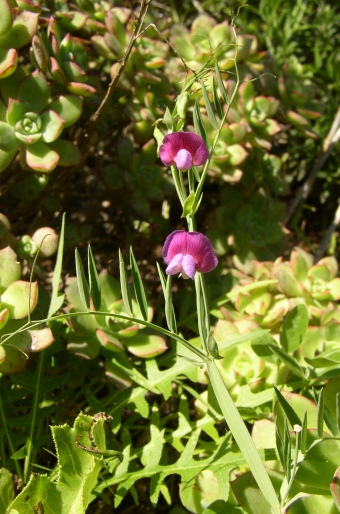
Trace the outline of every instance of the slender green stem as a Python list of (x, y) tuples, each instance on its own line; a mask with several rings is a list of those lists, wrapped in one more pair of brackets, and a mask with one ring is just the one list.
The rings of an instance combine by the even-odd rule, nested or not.
[[(10, 452), (11, 456), (16, 451), (11, 438), (11, 434), (8, 426), (7, 421), (6, 415), (3, 403), (2, 394), (2, 389), (1, 387), (3, 378), (0, 378), (0, 414), (2, 423)], [(22, 470), (19, 464), (18, 460), (14, 459), (14, 463), (16, 471), (18, 478), (22, 479)], [(3, 454), (2, 457), (2, 466), (5, 466), (5, 454)]]
[(33, 321), (29, 324), (27, 323), (16, 331), (10, 334), (3, 335), (3, 344), (12, 338), (15, 334), (27, 331), (28, 329), (32, 329), (48, 322), (64, 319), (80, 316), (86, 316), (90, 315), (110, 317), (129, 321), (133, 323), (142, 325), (154, 330), (179, 342), (182, 344), (204, 361), (206, 361), (206, 355), (189, 342), (179, 335), (164, 328), (149, 322), (145, 320), (125, 315), (109, 312), (87, 311), (81, 312), (66, 313), (36, 321)]
[(176, 166), (171, 166), (171, 170), (173, 179), (177, 194), (178, 197), (183, 208), (187, 196), (181, 175), (181, 173), (177, 168)]
[(37, 412), (38, 408), (38, 404), (40, 393), (40, 388), (42, 373), (44, 357), (44, 351), (39, 352), (37, 371), (36, 369), (36, 381), (35, 388), (33, 396), (33, 401), (31, 413), (31, 424), (30, 429), (29, 436), (27, 440), (26, 447), (27, 454), (25, 458), (24, 469), (24, 483), (27, 483), (28, 481), (31, 465), (31, 460), (33, 445), (33, 440), (35, 431)]

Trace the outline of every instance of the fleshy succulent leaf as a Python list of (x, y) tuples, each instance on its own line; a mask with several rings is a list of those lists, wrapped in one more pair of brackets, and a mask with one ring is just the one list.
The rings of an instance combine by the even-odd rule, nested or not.
[(59, 157), (58, 153), (50, 148), (44, 142), (39, 141), (32, 145), (31, 145), (26, 148), (26, 161), (28, 165), (33, 169), (37, 171), (44, 172), (50, 172), (55, 168), (59, 161)]

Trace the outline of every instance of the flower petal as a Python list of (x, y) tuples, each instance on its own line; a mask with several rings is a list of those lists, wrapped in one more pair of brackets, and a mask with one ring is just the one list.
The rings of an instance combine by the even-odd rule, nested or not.
[(166, 270), (167, 275), (174, 275), (178, 274), (182, 272), (182, 266), (183, 254), (179, 253), (172, 258)]
[(163, 143), (160, 147), (160, 158), (165, 165), (168, 166), (175, 164), (175, 159), (180, 150), (187, 150), (191, 155), (194, 165), (199, 165), (204, 164), (208, 158), (209, 152), (202, 138), (195, 133), (187, 132), (175, 132), (165, 136)]
[(194, 279), (194, 277), (196, 270), (195, 261), (193, 257), (189, 254), (187, 254), (183, 256), (182, 265), (182, 274), (183, 278), (189, 278)]
[(183, 170), (187, 170), (191, 168), (193, 163), (193, 160), (191, 154), (185, 149), (181, 149), (175, 158), (175, 161), (178, 169)]
[(167, 237), (162, 250), (162, 254), (166, 264), (169, 264), (175, 256), (179, 254), (192, 256), (195, 264), (196, 271), (205, 273), (214, 269), (218, 265), (218, 260), (209, 239), (201, 233), (197, 232), (189, 232), (178, 230), (173, 232)]

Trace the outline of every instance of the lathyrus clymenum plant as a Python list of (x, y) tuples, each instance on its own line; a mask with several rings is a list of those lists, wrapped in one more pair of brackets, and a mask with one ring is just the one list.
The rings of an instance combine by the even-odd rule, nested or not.
[(41, 10), (40, 7), (27, 0), (17, 2), (14, 0), (0, 0), (0, 11), (1, 15), (0, 24), (0, 79), (10, 76), (16, 70), (18, 62), (18, 53), (16, 50), (29, 44), (37, 30), (39, 14)]
[[(75, 316), (71, 314), (83, 311), (84, 308), (80, 297), (76, 277), (70, 277), (67, 282), (66, 295), (71, 330), (68, 336), (68, 349), (77, 356), (87, 359), (93, 359), (101, 353), (105, 358), (105, 369), (107, 377), (120, 388), (128, 387), (131, 383), (129, 375), (124, 372), (124, 367), (128, 366), (128, 355), (143, 359), (153, 357), (165, 351), (167, 347), (164, 338), (149, 333), (141, 332), (145, 327), (132, 322), (123, 320), (108, 316), (101, 315), (99, 311), (127, 315), (121, 295), (119, 283), (104, 270), (99, 274), (99, 282), (101, 289), (101, 308), (95, 315)], [(137, 303), (133, 300), (133, 309), (137, 318), (142, 316)], [(152, 308), (148, 307), (148, 321), (151, 321), (153, 314)]]
[(79, 96), (71, 95), (61, 95), (52, 100), (51, 95), (51, 89), (45, 77), (38, 70), (26, 77), (22, 70), (17, 70), (13, 75), (1, 81), (0, 90), (2, 98), (0, 102), (0, 171), (4, 170), (19, 150), (21, 166), (42, 172), (51, 172), (58, 164), (66, 166), (76, 163), (80, 157), (80, 152), (71, 142), (58, 139), (64, 128), (69, 126), (76, 122), (82, 113), (82, 101)]

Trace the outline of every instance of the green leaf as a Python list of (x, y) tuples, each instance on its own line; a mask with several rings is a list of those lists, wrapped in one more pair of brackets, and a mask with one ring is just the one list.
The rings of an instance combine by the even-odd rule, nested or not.
[(324, 415), (325, 406), (324, 405), (324, 400), (323, 387), (320, 391), (319, 396), (317, 400), (318, 411), (317, 412), (317, 427), (318, 435), (321, 439), (323, 437), (323, 433)]
[(26, 146), (26, 161), (29, 166), (36, 171), (42, 172), (43, 173), (52, 171), (57, 165), (59, 161), (59, 157), (58, 153), (49, 147), (48, 145), (41, 141), (37, 141), (36, 143)]
[(198, 102), (196, 99), (193, 113), (193, 117), (195, 132), (202, 138), (205, 143), (206, 145), (207, 143), (207, 136), (206, 131), (200, 111)]
[(218, 62), (216, 60), (215, 66), (215, 70), (218, 86), (221, 93), (223, 99), (226, 104), (229, 104), (229, 101), (227, 92), (218, 66)]
[(130, 257), (131, 271), (134, 287), (137, 302), (141, 311), (144, 320), (146, 321), (148, 317), (147, 310), (147, 302), (143, 284), (142, 281), (137, 263), (134, 256), (132, 248), (130, 248)]
[(294, 359), (294, 358), (289, 355), (277, 346), (273, 344), (269, 344), (269, 347), (272, 351), (287, 367), (289, 369), (297, 376), (302, 379), (305, 380), (305, 375), (303, 371)]
[(273, 514), (280, 514), (281, 510), (277, 495), (266, 470), (246, 426), (243, 421), (227, 389), (222, 377), (219, 372), (215, 362), (207, 360), (208, 371), (212, 386), (220, 407), (227, 423), (239, 448), (247, 463), (263, 495), (271, 507)]
[(88, 247), (88, 266), (89, 284), (90, 294), (95, 310), (99, 311), (101, 306), (101, 289), (98, 275), (95, 262), (90, 245)]
[(12, 478), (12, 473), (5, 468), (1, 468), (0, 471), (0, 512), (7, 513), (7, 509), (14, 498), (14, 490)]
[(173, 304), (172, 299), (172, 276), (169, 275), (167, 278), (165, 290), (165, 312), (167, 323), (169, 328), (172, 332), (177, 333), (177, 328), (176, 321)]
[(131, 293), (130, 291), (124, 260), (120, 248), (119, 251), (119, 262), (120, 280), (120, 284), (122, 295), (123, 300), (125, 308), (126, 311), (129, 316), (133, 316), (132, 303)]
[(193, 216), (195, 213), (194, 209), (195, 201), (195, 194), (194, 190), (191, 190), (190, 193), (186, 199), (183, 206), (183, 212), (181, 217), (183, 218), (189, 216)]
[(59, 239), (58, 249), (56, 262), (53, 274), (52, 285), (52, 293), (49, 307), (48, 316), (49, 317), (53, 316), (61, 307), (64, 301), (65, 295), (63, 294), (59, 295), (58, 292), (61, 279), (62, 272), (63, 258), (64, 245), (65, 223), (65, 218), (66, 214), (64, 213), (62, 217), (62, 221)]
[(86, 309), (90, 309), (91, 305), (90, 300), (90, 291), (89, 286), (86, 279), (84, 270), (82, 262), (79, 253), (77, 249), (75, 249), (76, 274), (79, 293), (82, 303)]
[(303, 341), (308, 329), (308, 312), (307, 307), (303, 304), (301, 304), (296, 306), (289, 312), (285, 318), (280, 331), (280, 342), (283, 349), (287, 352), (294, 352), (299, 346)]
[(213, 99), (216, 112), (220, 120), (223, 118), (223, 110), (220, 101), (218, 97), (218, 93), (216, 87), (215, 81), (214, 80), (212, 81), (213, 87)]
[(302, 427), (302, 421), (281, 393), (275, 386), (274, 388), (275, 392), (278, 399), (279, 403), (283, 409), (292, 428), (295, 426), (293, 425), (298, 425)]
[(204, 83), (203, 79), (200, 83), (201, 83), (202, 90), (203, 96), (204, 101), (207, 112), (208, 117), (211, 124), (216, 130), (218, 130), (218, 126), (215, 115), (213, 111), (212, 106), (209, 99)]
[(175, 127), (174, 121), (171, 113), (168, 107), (167, 107), (165, 111), (164, 117), (164, 121), (168, 129), (169, 133), (173, 132)]

